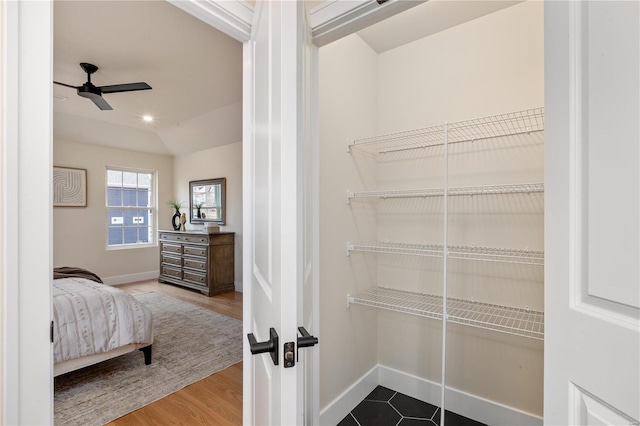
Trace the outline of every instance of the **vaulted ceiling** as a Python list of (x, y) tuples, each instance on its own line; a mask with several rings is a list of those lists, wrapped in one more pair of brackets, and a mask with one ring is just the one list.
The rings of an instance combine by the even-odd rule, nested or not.
[[(153, 88), (145, 91), (105, 94), (104, 98), (113, 107), (113, 111), (101, 111), (90, 100), (77, 96), (75, 89), (54, 85), (54, 140), (87, 143), (161, 154), (176, 155), (241, 141), (242, 135), (242, 47), (240, 43), (165, 1), (54, 1), (54, 80), (76, 86), (83, 84), (88, 78), (78, 63), (89, 62), (100, 68), (91, 78), (96, 86), (145, 81)], [(155, 118), (151, 123), (144, 122), (141, 116), (149, 114)]]
[[(78, 63), (88, 62), (98, 66), (99, 70), (92, 76), (92, 82), (98, 86), (143, 81), (151, 86), (152, 90), (104, 95), (105, 100), (113, 107), (113, 111), (101, 111), (89, 100), (78, 96), (75, 89), (53, 85), (54, 140), (101, 145), (130, 150), (169, 155), (178, 155), (242, 141), (242, 44), (166, 1), (75, 1), (55, 0), (54, 5), (54, 80), (75, 86), (83, 84), (88, 78)], [(512, 5), (519, 1), (449, 0), (431, 0), (363, 30), (357, 34), (379, 53)], [(155, 121), (148, 123), (141, 118), (145, 115), (152, 115)], [(319, 5), (320, 1), (307, 1), (309, 9)]]

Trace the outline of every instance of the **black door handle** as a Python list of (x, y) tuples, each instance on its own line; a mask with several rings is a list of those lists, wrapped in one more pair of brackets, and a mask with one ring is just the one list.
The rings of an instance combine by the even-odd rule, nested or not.
[(303, 336), (297, 338), (298, 348), (303, 347), (310, 347), (315, 345), (318, 344), (318, 338), (314, 336), (311, 336), (308, 332), (304, 327), (298, 327), (298, 331)]
[(318, 338), (309, 334), (307, 330), (303, 327), (298, 327), (298, 330), (301, 335), (302, 336), (297, 338), (298, 349), (297, 351), (296, 358), (299, 359), (299, 349), (306, 347), (311, 347), (318, 344)]
[(258, 354), (262, 353), (269, 352), (274, 363), (277, 366), (279, 362), (278, 359), (279, 356), (278, 347), (279, 338), (277, 333), (274, 328), (270, 328), (270, 340), (263, 342), (257, 342), (257, 341), (253, 333), (249, 333), (247, 336), (250, 344), (250, 349), (252, 354)]

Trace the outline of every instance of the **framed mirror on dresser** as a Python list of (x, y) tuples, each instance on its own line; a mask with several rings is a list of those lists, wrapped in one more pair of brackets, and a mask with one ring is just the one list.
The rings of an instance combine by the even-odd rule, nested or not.
[(189, 182), (189, 192), (190, 196), (189, 203), (189, 213), (190, 223), (194, 224), (205, 223), (215, 223), (219, 225), (225, 225), (226, 199), (226, 178), (214, 178), (216, 179), (196, 180)]

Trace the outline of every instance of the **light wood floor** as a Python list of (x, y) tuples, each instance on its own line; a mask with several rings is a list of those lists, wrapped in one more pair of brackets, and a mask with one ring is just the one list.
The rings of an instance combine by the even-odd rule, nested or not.
[[(238, 425), (242, 423), (242, 362), (230, 367), (182, 389), (162, 399), (126, 415), (108, 424), (108, 426), (145, 425)], [(151, 292), (161, 293), (240, 320), (242, 319), (242, 292), (228, 292), (218, 296), (208, 297), (197, 292), (166, 284), (161, 284), (156, 281), (145, 281), (136, 283), (122, 285), (117, 287), (131, 294)]]

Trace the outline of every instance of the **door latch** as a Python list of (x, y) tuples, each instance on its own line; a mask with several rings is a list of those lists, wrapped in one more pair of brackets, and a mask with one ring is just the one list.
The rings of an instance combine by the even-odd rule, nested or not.
[(274, 328), (270, 328), (270, 340), (263, 342), (257, 342), (257, 341), (253, 333), (249, 333), (247, 336), (250, 344), (250, 349), (252, 354), (258, 354), (262, 353), (269, 352), (273, 361), (274, 365), (278, 366), (279, 362), (279, 354), (278, 350), (279, 342), (278, 344), (279, 339), (278, 335)]
[(293, 342), (288, 342), (284, 344), (284, 366), (285, 368), (289, 368), (294, 366), (296, 361), (294, 354), (295, 350), (295, 343)]
[(299, 348), (309, 347), (313, 346), (318, 343), (318, 338), (310, 335), (304, 327), (298, 327), (298, 331), (302, 336), (297, 338), (298, 351), (294, 358), (294, 352), (296, 351), (294, 342), (288, 342), (284, 344), (284, 367), (289, 368), (294, 366), (299, 357)]

